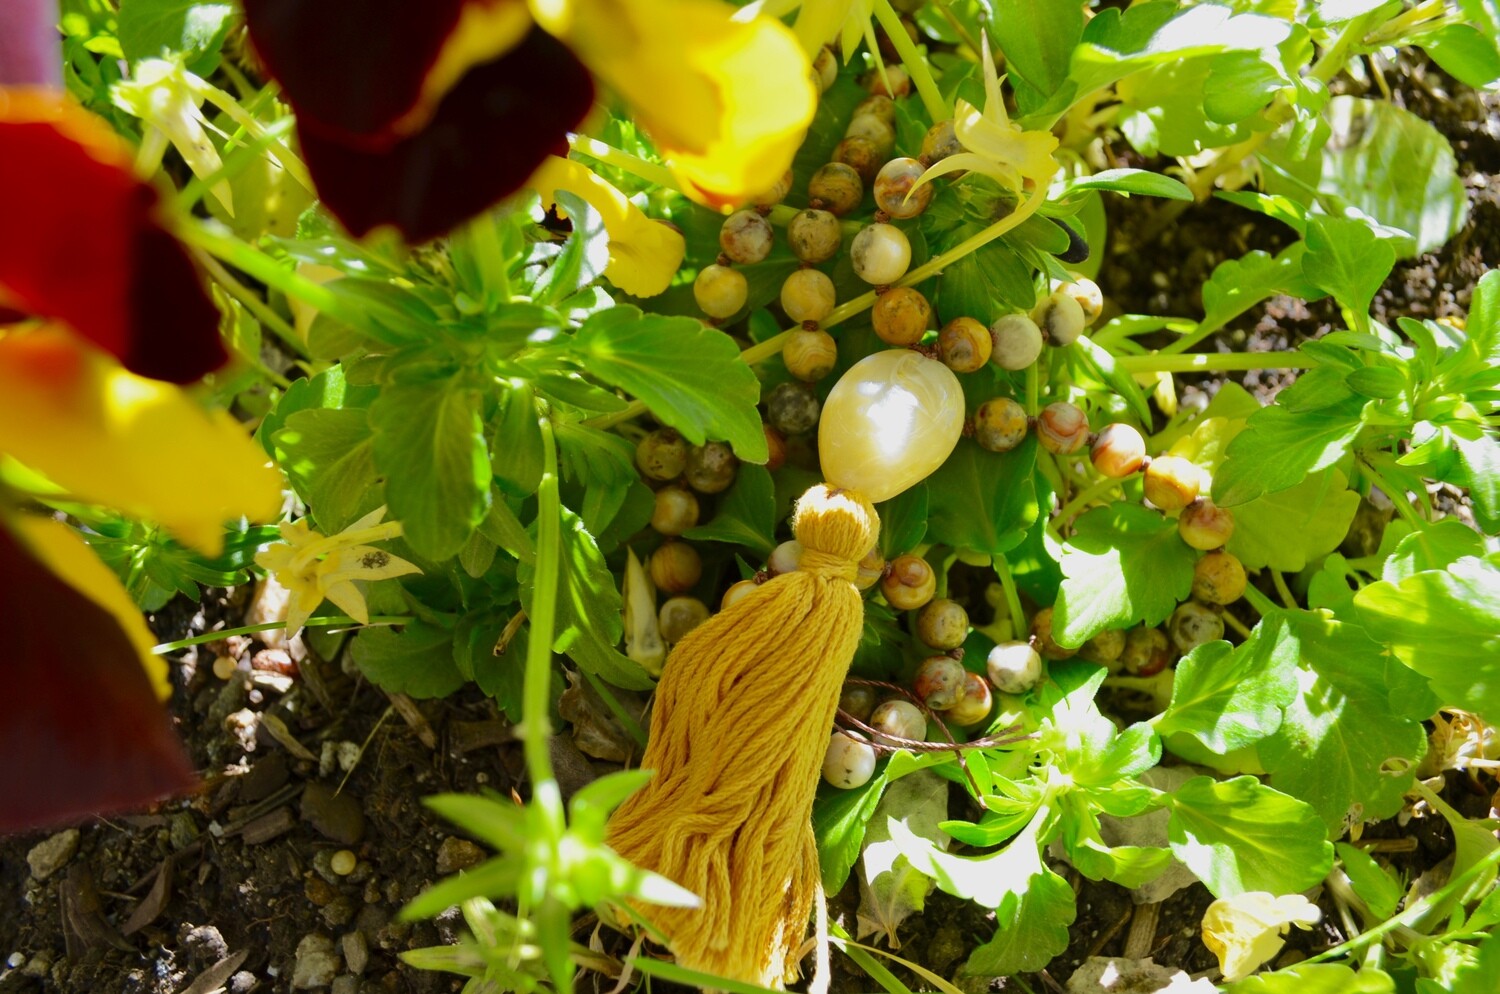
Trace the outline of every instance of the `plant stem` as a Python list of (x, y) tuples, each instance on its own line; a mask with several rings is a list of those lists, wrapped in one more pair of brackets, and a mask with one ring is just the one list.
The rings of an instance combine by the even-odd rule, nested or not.
[(606, 143), (584, 135), (569, 133), (568, 138), (569, 146), (574, 151), (630, 174), (652, 185), (677, 192), (682, 192), (673, 174), (669, 168), (616, 148)]
[[(161, 655), (231, 637), (285, 628), (285, 621), (278, 621), (215, 631), (153, 646), (152, 655)], [(337, 626), (370, 627), (404, 624), (416, 620), (413, 616), (396, 615), (374, 616), (364, 623), (345, 615), (309, 617), (304, 624), (308, 627), (328, 627)]]
[[(1267, 369), (1309, 369), (1317, 367), (1317, 360), (1297, 352), (1208, 353), (1171, 354), (1167, 351), (1179, 343), (1174, 343), (1162, 351), (1142, 356), (1120, 356), (1115, 358), (1116, 366), (1131, 374), (1240, 371)], [(1188, 347), (1196, 342), (1187, 342)]]
[(1244, 598), (1263, 617), (1274, 611), (1279, 610), (1278, 606), (1256, 587), (1248, 583), (1244, 593)]
[(1100, 497), (1113, 491), (1123, 484), (1128, 477), (1117, 479), (1105, 477), (1083, 490), (1066, 503), (1053, 517), (1058, 521), (1066, 521), (1076, 514), (1087, 505)]
[(993, 565), (1002, 588), (1012, 623), (1013, 636), (1018, 638), (1025, 625), (1025, 619), (1017, 587), (1005, 556), (994, 556)]
[(1251, 637), (1252, 631), (1247, 627), (1237, 618), (1230, 613), (1226, 611), (1220, 615), (1227, 625), (1235, 630), (1242, 637), (1247, 639)]
[(968, 33), (966, 28), (953, 13), (946, 0), (931, 0), (932, 6), (936, 7), (949, 25), (959, 37), (962, 43), (978, 56), (980, 55), (980, 44)]
[(1289, 609), (1296, 610), (1298, 606), (1296, 600), (1288, 586), (1281, 571), (1274, 569), (1270, 571), (1273, 583), (1284, 605)]
[(548, 741), (551, 733), (550, 710), (550, 682), (561, 556), (561, 511), (557, 453), (549, 410), (539, 401), (538, 420), (542, 432), (544, 465), (538, 491), (536, 555), (532, 602), (528, 610), (530, 626), (523, 682), (523, 750), (532, 786), (532, 802), (539, 807), (555, 841), (562, 838), (565, 826), (561, 795), (551, 767)]
[(175, 233), (183, 242), (200, 249), (271, 287), (300, 300), (329, 317), (347, 324), (358, 324), (358, 316), (344, 304), (343, 299), (324, 286), (306, 278), (260, 250), (226, 233), (218, 222), (198, 221), (177, 226)]
[[(261, 323), (272, 330), (284, 346), (303, 359), (309, 358), (306, 346), (295, 329), (276, 313), (257, 295), (244, 286), (213, 257), (201, 249), (194, 249), (194, 255), (209, 274), (225, 291), (228, 295), (242, 304)], [(281, 387), (289, 385), (285, 379), (262, 367), (264, 372), (277, 378)], [(259, 366), (259, 357), (252, 359)]]
[(943, 98), (931, 73), (924, 56), (907, 33), (903, 24), (888, 0), (876, 0), (873, 11), (906, 67), (933, 124), (952, 118), (952, 110)]
[(1361, 470), (1391, 501), (1397, 512), (1415, 530), (1420, 530), (1426, 523), (1408, 499), (1404, 490), (1393, 485), (1378, 471), (1368, 459), (1361, 457), (1359, 463)]

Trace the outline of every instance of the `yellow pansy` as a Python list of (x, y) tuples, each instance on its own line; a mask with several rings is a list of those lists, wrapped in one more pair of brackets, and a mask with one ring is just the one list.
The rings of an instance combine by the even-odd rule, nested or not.
[(112, 358), (67, 331), (52, 325), (0, 334), (0, 451), (43, 474), (75, 500), (115, 507), (129, 515), (159, 522), (184, 543), (211, 556), (219, 553), (225, 521), (244, 516), (260, 520), (275, 516), (281, 502), (281, 476), (239, 423), (223, 411), (206, 411), (179, 387), (128, 372)]
[(681, 263), (685, 253), (685, 240), (679, 232), (647, 216), (620, 191), (579, 162), (551, 155), (527, 183), (542, 196), (544, 204), (559, 191), (569, 192), (584, 200), (600, 214), (609, 238), (609, 261), (603, 274), (616, 286), (635, 297), (650, 297), (665, 290)]
[(986, 96), (983, 112), (961, 99), (955, 103), (954, 134), (967, 151), (944, 158), (925, 171), (916, 185), (928, 182), (937, 176), (956, 171), (973, 171), (989, 176), (1008, 189), (1020, 194), (1026, 181), (1044, 188), (1059, 168), (1052, 154), (1059, 144), (1058, 139), (1048, 131), (1027, 131), (1008, 119), (998, 77), (986, 36), (981, 43)]
[(594, 74), (629, 103), (634, 114), (669, 161), (687, 194), (715, 208), (738, 204), (774, 185), (790, 166), (815, 111), (817, 100), (808, 58), (792, 31), (777, 21), (763, 17), (738, 22), (734, 8), (717, 0), (530, 0), (536, 23), (563, 41)]
[(1284, 945), (1283, 935), (1291, 924), (1306, 930), (1322, 919), (1320, 910), (1300, 894), (1277, 896), (1266, 892), (1254, 891), (1215, 900), (1207, 910), (1201, 923), (1204, 944), (1218, 957), (1225, 980), (1232, 982), (1247, 976), (1274, 957)]
[(256, 563), (273, 574), (289, 592), (286, 632), (295, 634), (325, 597), (361, 624), (369, 621), (368, 606), (359, 583), (380, 580), (421, 572), (418, 566), (368, 543), (402, 535), (400, 522), (381, 522), (387, 509), (382, 506), (331, 537), (312, 529), (306, 518), (280, 524), (281, 542), (271, 544), (255, 555)]

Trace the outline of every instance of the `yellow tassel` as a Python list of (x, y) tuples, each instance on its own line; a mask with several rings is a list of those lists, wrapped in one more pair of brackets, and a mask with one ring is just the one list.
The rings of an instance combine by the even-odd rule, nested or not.
[(793, 531), (804, 550), (799, 570), (776, 577), (691, 632), (670, 654), (655, 699), (650, 741), (641, 765), (655, 772), (650, 782), (615, 812), (607, 841), (621, 855), (686, 887), (704, 901), (696, 910), (643, 906), (639, 909), (666, 934), (681, 966), (777, 989), (795, 970), (795, 954), (803, 940), (820, 878), (810, 812), (841, 687), (862, 632), (863, 601), (854, 585), (858, 562), (877, 542), (880, 521), (872, 505), (855, 492), (818, 485), (802, 495), (792, 519)]

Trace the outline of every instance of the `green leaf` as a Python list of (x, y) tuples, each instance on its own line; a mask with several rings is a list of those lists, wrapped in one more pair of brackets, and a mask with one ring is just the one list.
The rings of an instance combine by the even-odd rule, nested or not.
[(1324, 825), (1310, 806), (1260, 783), (1254, 776), (1243, 776), (1220, 782), (1206, 776), (1190, 779), (1165, 799), (1170, 811), (1168, 834), (1173, 854), (1198, 876), (1217, 898), (1258, 890), (1281, 894), (1306, 890), (1322, 880), (1332, 865), (1333, 847), (1324, 836)]
[(715, 517), (707, 523), (688, 530), (684, 536), (689, 539), (725, 542), (750, 548), (766, 556), (775, 548), (775, 503), (772, 476), (764, 467), (752, 464), (742, 464), (738, 469), (734, 483), (721, 499)]
[(1215, 197), (1235, 204), (1281, 222), (1291, 227), (1300, 235), (1305, 234), (1307, 226), (1307, 208), (1297, 200), (1284, 196), (1275, 196), (1253, 191), (1221, 191), (1215, 191)]
[(1494, 40), (1469, 24), (1450, 24), (1433, 33), (1422, 36), (1417, 42), (1442, 69), (1462, 82), (1477, 89), (1486, 89), (1500, 83), (1500, 49)]
[(531, 296), (535, 302), (544, 305), (555, 305), (602, 275), (609, 260), (609, 239), (599, 212), (581, 198), (566, 191), (557, 191), (556, 198), (572, 225), (572, 230), (561, 250), (542, 271), (533, 285)]
[(1449, 443), (1456, 452), (1463, 471), (1463, 482), (1468, 488), (1476, 520), (1486, 532), (1492, 534), (1500, 529), (1500, 442), (1492, 433), (1481, 430), (1474, 425), (1450, 425)]
[(1364, 399), (1351, 397), (1337, 403), (1306, 411), (1293, 411), (1280, 402), (1251, 415), (1243, 431), (1228, 445), (1227, 458), (1214, 477), (1213, 501), (1223, 507), (1236, 507), (1298, 485), (1311, 473), (1330, 466), (1342, 457), (1363, 425)]
[(1153, 626), (1165, 620), (1190, 591), (1196, 552), (1180, 540), (1175, 522), (1143, 506), (1121, 502), (1088, 511), (1075, 521), (1075, 534), (1064, 544), (1060, 561), (1063, 578), (1054, 616), (1054, 637), (1064, 646), (1078, 646), (1105, 629), (1125, 629), (1140, 623)]
[(618, 306), (593, 315), (579, 331), (572, 346), (590, 374), (641, 399), (655, 415), (696, 445), (711, 438), (727, 440), (743, 461), (764, 464), (769, 452), (756, 405), (759, 398), (759, 381), (742, 360), (732, 339), (694, 319), (643, 315), (634, 307)]
[(1044, 100), (1061, 86), (1067, 77), (1072, 51), (1083, 30), (1084, 20), (1081, 6), (1068, 0), (994, 0), (990, 26), (994, 41), (1004, 53), (1008, 70), (1032, 89)]
[(877, 807), (888, 782), (882, 771), (861, 787), (849, 790), (821, 786), (814, 806), (813, 823), (824, 889), (828, 894), (837, 893), (843, 886), (859, 855), (869, 821)]
[(1361, 818), (1380, 818), (1399, 811), (1403, 791), (1411, 785), (1412, 772), (1395, 777), (1381, 772), (1387, 759), (1415, 760), (1424, 751), (1426, 739), (1420, 722), (1399, 715), (1391, 706), (1388, 671), (1380, 649), (1358, 626), (1334, 621), (1325, 614), (1303, 611), (1276, 611), (1261, 623), (1278, 641), (1273, 651), (1290, 654), (1300, 662), (1295, 674), (1299, 691), (1286, 708), (1280, 728), (1257, 748), (1271, 779), (1271, 785), (1312, 805), (1332, 836), (1341, 833), (1352, 810)]
[[(623, 636), (622, 601), (613, 577), (594, 539), (576, 513), (564, 506), (562, 510), (561, 557), (553, 651), (569, 655), (580, 667), (622, 689), (646, 690), (654, 684), (642, 667), (615, 649)], [(522, 561), (516, 569), (523, 607), (530, 613), (534, 594), (535, 565)], [(529, 529), (532, 540), (536, 538), (536, 524)]]
[(1446, 138), (1419, 116), (1385, 101), (1341, 96), (1331, 98), (1324, 114), (1332, 130), (1321, 154), (1299, 162), (1288, 157), (1275, 139), (1262, 148), (1266, 192), (1305, 200), (1318, 193), (1340, 209), (1329, 212), (1347, 215), (1349, 207), (1402, 234), (1393, 245), (1402, 259), (1437, 249), (1465, 225), (1467, 214), (1467, 198), (1451, 146)]
[(1381, 579), (1391, 584), (1399, 584), (1408, 577), (1424, 571), (1443, 570), (1462, 557), (1481, 557), (1485, 555), (1484, 538), (1455, 518), (1446, 518), (1438, 521), (1427, 523), (1401, 539), (1382, 567)]
[(1373, 638), (1390, 646), (1401, 661), (1428, 679), (1443, 703), (1479, 713), (1491, 722), (1500, 721), (1500, 617), (1500, 567), (1494, 554), (1487, 558), (1462, 557), (1446, 569), (1423, 571), (1407, 577), (1398, 585), (1381, 580), (1364, 588), (1354, 597), (1358, 616)]
[(458, 553), (486, 513), (490, 499), (491, 469), (477, 392), (452, 379), (436, 382), (387, 385), (370, 408), (370, 421), (374, 428), (374, 459), (386, 479), (386, 498), (393, 518), (402, 522), (406, 539), (421, 556), (439, 561)]
[(1198, 327), (1218, 329), (1269, 296), (1281, 293), (1312, 299), (1320, 295), (1302, 274), (1302, 258), (1306, 249), (1298, 242), (1273, 257), (1264, 251), (1255, 250), (1238, 259), (1227, 260), (1216, 266), (1208, 282), (1204, 284), (1202, 292), (1205, 315)]
[(1369, 310), (1374, 296), (1394, 266), (1396, 254), (1389, 242), (1378, 237), (1368, 224), (1351, 218), (1316, 216), (1309, 219), (1306, 235), (1307, 250), (1302, 263), (1303, 274), (1320, 289), (1331, 295), (1353, 315), (1357, 330), (1367, 331), (1369, 327)]
[(304, 500), (320, 531), (330, 535), (340, 531), (381, 504), (381, 480), (374, 463), (372, 433), (367, 412), (363, 409), (313, 408), (294, 412), (285, 418), (284, 427), (274, 433), (272, 440), (277, 460), (300, 498)]
[(1272, 973), (1251, 976), (1234, 983), (1228, 989), (1229, 994), (1394, 994), (1396, 987), (1391, 977), (1378, 969), (1364, 968), (1357, 973), (1349, 967), (1341, 964), (1312, 964), (1298, 963)]
[[(1035, 289), (1030, 268), (1013, 249), (1001, 242), (989, 245), (965, 256), (943, 269), (932, 303), (940, 314), (997, 314), (1012, 311), (1029, 311), (1035, 301)], [(982, 231), (984, 225), (970, 222), (956, 227), (946, 236), (957, 241)]]
[(1102, 170), (1091, 175), (1069, 180), (1062, 187), (1061, 198), (1066, 198), (1074, 194), (1089, 190), (1109, 191), (1127, 195), (1151, 196), (1174, 200), (1190, 201), (1194, 198), (1188, 187), (1177, 179), (1147, 170), (1124, 168)]
[(877, 505), (881, 525), (880, 548), (882, 555), (888, 559), (915, 549), (925, 536), (929, 525), (929, 495), (927, 485), (923, 482), (909, 488), (890, 500)]
[(205, 3), (194, 0), (121, 0), (119, 5), (118, 34), (121, 50), (132, 65), (143, 59), (185, 54), (188, 69), (200, 75), (208, 75), (217, 66), (221, 47), (234, 19), (234, 5), (230, 3)]
[(1344, 538), (1360, 503), (1360, 494), (1348, 489), (1345, 475), (1338, 468), (1331, 467), (1310, 475), (1289, 489), (1265, 495), (1234, 508), (1235, 527), (1227, 547), (1249, 569), (1268, 567), (1285, 572), (1299, 572), (1312, 562), (1337, 548)]
[(1404, 889), (1398, 879), (1361, 848), (1345, 842), (1338, 842), (1334, 847), (1356, 893), (1380, 920), (1389, 919), (1396, 911), (1404, 895)]
[(1192, 737), (1211, 751), (1222, 755), (1257, 742), (1276, 731), (1282, 720), (1282, 710), (1298, 692), (1294, 676), (1295, 654), (1284, 650), (1274, 622), (1262, 620), (1245, 643), (1233, 649), (1223, 640), (1199, 646), (1178, 662), (1170, 706), (1156, 722), (1156, 731), (1164, 737), (1178, 732)]
[(350, 650), (354, 660), (366, 678), (392, 693), (405, 693), (414, 698), (435, 698), (447, 696), (462, 687), (466, 680), (455, 666), (450, 631), (418, 620), (409, 624), (400, 632), (390, 628), (368, 628), (360, 631), (353, 641)]
[(534, 390), (528, 380), (512, 378), (505, 381), (497, 400), (497, 410), (491, 421), (493, 427), (490, 448), (491, 465), (497, 482), (505, 493), (514, 497), (525, 497), (536, 493), (542, 476), (544, 459), (543, 440)]
[(919, 770), (892, 783), (871, 817), (866, 833), (861, 857), (860, 890), (857, 937), (880, 932), (893, 946), (898, 943), (897, 930), (906, 918), (923, 910), (933, 882), (912, 867), (891, 838), (890, 821), (900, 822), (909, 832), (945, 849), (950, 839), (939, 830), (939, 823), (947, 818), (949, 781), (928, 770)]
[(984, 451), (971, 439), (961, 439), (950, 458), (927, 480), (930, 510), (926, 540), (992, 555), (1004, 554), (1020, 543), (1040, 512), (1032, 482), (1036, 453), (1035, 435), (1030, 433), (1020, 446), (1008, 453), (998, 454)]

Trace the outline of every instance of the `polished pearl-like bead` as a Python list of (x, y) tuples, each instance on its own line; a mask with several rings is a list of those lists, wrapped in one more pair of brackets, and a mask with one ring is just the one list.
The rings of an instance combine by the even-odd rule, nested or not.
[(873, 503), (888, 500), (929, 476), (949, 457), (961, 436), (964, 420), (964, 395), (955, 374), (941, 363), (909, 350), (888, 350), (871, 355), (852, 366), (834, 386), (824, 405), (819, 433), (819, 451), (824, 479), (832, 485), (856, 490)]

